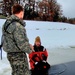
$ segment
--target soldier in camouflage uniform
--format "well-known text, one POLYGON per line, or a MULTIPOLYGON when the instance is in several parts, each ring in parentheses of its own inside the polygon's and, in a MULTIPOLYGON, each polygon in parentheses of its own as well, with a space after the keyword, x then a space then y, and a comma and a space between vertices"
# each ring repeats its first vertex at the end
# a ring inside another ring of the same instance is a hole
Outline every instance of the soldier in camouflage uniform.
POLYGON ((7 57, 10 63, 12 70, 12 75, 30 75, 30 70, 29 72, 28 64, 26 54, 27 52, 28 54, 31 53, 32 50, 31 49, 28 38, 27 37, 25 27, 25 22, 21 19, 23 19, 23 16, 24 12, 22 6, 18 5, 20 4, 15 4, 12 8, 12 15, 8 18, 7 19, 3 26, 3 39, 4 37, 3 47, 4 51, 8 52, 7 53, 7 57))

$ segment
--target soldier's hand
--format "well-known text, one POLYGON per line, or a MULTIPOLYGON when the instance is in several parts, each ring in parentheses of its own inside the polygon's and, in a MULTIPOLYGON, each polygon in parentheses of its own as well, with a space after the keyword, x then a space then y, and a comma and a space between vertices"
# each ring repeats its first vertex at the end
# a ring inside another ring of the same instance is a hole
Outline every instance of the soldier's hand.
POLYGON ((31 47, 32 51, 34 51, 34 47, 30 44, 30 49, 31 47))

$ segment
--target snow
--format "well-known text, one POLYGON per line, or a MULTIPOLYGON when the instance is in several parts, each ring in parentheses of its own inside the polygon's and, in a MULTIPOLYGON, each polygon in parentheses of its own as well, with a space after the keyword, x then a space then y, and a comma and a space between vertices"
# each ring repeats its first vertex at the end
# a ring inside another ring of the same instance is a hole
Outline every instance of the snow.
POLYGON ((32 21, 26 21, 27 25, 26 27, 28 36, 30 40, 30 43, 34 44, 35 37, 38 35, 41 37, 42 43, 45 47, 50 47, 48 48, 54 47, 52 48, 57 47, 61 47, 65 46, 63 47, 67 46, 68 46, 68 47, 72 45, 73 47, 75 45, 75 41, 73 40, 75 37, 74 33, 75 31, 75 26, 70 24, 64 23, 50 22, 41 22, 37 21, 39 22, 34 21, 30 22, 32 21))
MULTIPOLYGON (((75 61, 75 34, 74 36, 75 30, 75 25, 70 24, 66 23, 54 22, 49 22, 45 21, 47 22, 37 21, 27 21, 26 19, 26 28, 25 26, 27 33, 27 35, 29 39, 29 42, 32 44, 34 44, 35 38, 36 36, 40 36, 43 47, 44 46, 47 48, 49 56, 48 58, 48 62, 52 65, 60 64, 70 62, 75 61)), ((0 75, 9 75, 7 74, 11 75, 11 69, 10 64, 7 59, 6 54, 3 50, 3 60, 0 60, 0 75)), ((2 25, 4 24, 5 20, 1 19, 0 20, 0 38, 2 34, 2 25)))

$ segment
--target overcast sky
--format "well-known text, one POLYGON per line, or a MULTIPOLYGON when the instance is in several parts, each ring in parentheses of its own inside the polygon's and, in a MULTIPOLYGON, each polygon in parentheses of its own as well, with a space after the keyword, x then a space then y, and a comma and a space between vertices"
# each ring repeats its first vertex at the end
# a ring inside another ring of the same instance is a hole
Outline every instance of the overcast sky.
POLYGON ((75 18, 75 0, 57 0, 57 1, 62 7, 61 8, 63 11, 63 15, 70 18, 75 18))

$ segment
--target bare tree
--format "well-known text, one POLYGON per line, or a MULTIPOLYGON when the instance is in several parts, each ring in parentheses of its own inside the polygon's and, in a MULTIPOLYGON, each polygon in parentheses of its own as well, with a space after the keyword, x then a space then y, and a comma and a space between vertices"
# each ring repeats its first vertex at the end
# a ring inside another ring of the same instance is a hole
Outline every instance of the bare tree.
POLYGON ((42 18, 43 16, 43 20, 45 17, 45 20, 56 21, 61 14, 60 6, 57 2, 56 0, 41 0, 43 1, 39 3, 40 12, 39 13, 42 18))
POLYGON ((3 14, 6 15, 11 15, 11 8, 14 3, 18 3, 17 2, 16 0, 3 0, 3 5, 4 3, 2 10, 3 8, 3 14))
POLYGON ((47 20, 47 18, 46 18, 49 12, 49 4, 47 0, 44 0, 40 2, 39 5, 39 9, 40 9, 39 13, 40 17, 44 20, 47 20))
POLYGON ((61 14, 60 6, 57 2, 56 0, 41 0, 43 1, 37 0, 3 0, 4 3, 3 8, 3 13, 7 15, 11 15, 11 8, 13 4, 17 3, 21 4, 24 8, 25 12, 25 17, 23 18, 28 19, 33 19, 38 16, 40 20, 44 20, 47 21, 45 20, 52 21, 57 21, 59 17, 61 14))

